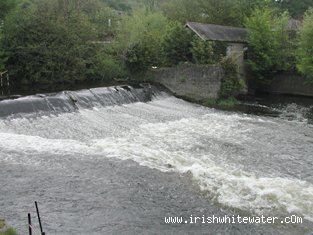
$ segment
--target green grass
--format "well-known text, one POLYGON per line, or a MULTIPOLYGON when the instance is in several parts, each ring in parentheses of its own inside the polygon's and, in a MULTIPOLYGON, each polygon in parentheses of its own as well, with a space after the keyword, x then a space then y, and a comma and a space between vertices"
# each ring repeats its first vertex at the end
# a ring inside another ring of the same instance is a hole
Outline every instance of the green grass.
POLYGON ((210 98, 208 99, 204 102, 205 107, 206 106, 210 106, 208 107, 212 106, 216 106, 217 102, 217 100, 215 99, 210 98))
POLYGON ((182 83, 186 82, 188 79, 188 77, 184 75, 180 77, 179 76, 179 81, 182 83))
POLYGON ((0 235, 17 235, 17 233, 11 228, 7 229, 6 231, 2 232, 0 232, 0 235))
POLYGON ((217 103, 217 105, 223 107, 233 107, 238 104, 239 104, 239 101, 233 97, 228 97, 230 98, 219 100, 217 103))
POLYGON ((5 221, 2 219, 0 219, 0 229, 3 229, 5 226, 5 221))
MULTIPOLYGON (((6 230, 1 232, 0 230, 0 233, 0 235, 17 235, 17 233, 11 228, 7 229, 6 230)), ((0 229, 1 230, 5 228, 6 224, 5 225, 5 220, 1 219, 0 220, 0 229)))
POLYGON ((228 97, 230 98, 222 99, 209 99, 204 102, 204 105, 209 107, 218 108, 231 108, 239 104, 240 103, 237 99, 233 97, 228 97))

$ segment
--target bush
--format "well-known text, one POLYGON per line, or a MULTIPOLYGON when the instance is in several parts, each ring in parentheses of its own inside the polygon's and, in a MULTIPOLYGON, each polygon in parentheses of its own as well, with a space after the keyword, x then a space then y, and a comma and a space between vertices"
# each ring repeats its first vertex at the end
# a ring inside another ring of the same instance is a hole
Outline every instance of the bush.
POLYGON ((166 18, 160 13, 140 10, 133 13, 134 15, 126 16, 122 19, 119 31, 118 40, 120 53, 123 55, 123 59, 128 70, 132 73, 138 73, 146 71, 150 66, 158 66, 163 63, 164 59, 162 48, 162 44, 168 22, 166 18))
POLYGON ((239 104, 239 101, 233 97, 227 97, 229 98, 219 100, 217 101, 217 105, 221 107, 232 107, 239 104))
POLYGON ((312 83, 313 81, 313 49, 312 45, 313 37, 313 9, 309 9, 305 14, 303 24, 299 32, 299 39, 298 48, 296 52, 297 60, 297 67, 298 71, 304 75, 307 79, 307 81, 312 83))
POLYGON ((120 58, 116 55, 114 49, 112 49, 110 44, 110 48, 104 48, 102 47, 98 48, 98 51, 94 59, 94 63, 89 74, 91 74, 89 76, 96 79, 107 80, 111 80, 117 78, 121 78, 125 76, 126 74, 125 70, 123 66, 123 63, 120 58))
POLYGON ((223 58, 221 62, 221 66, 223 67, 225 75, 224 79, 222 81, 219 96, 220 99, 227 99, 231 97, 233 97, 237 95, 243 90, 245 86, 245 81, 240 78, 238 65, 237 65, 233 62, 231 58, 225 58, 227 57, 223 58))
POLYGON ((171 22, 167 27, 166 33, 162 45, 165 58, 165 65, 176 65, 180 62, 191 61, 192 57, 192 53, 190 50, 191 46, 192 46, 191 42, 193 37, 191 31, 186 29, 183 25, 178 22, 174 21, 176 22, 171 22))
POLYGON ((17 235, 17 234, 14 230, 10 228, 10 229, 5 230, 7 231, 1 232, 0 231, 0 235, 17 235))
POLYGON ((289 16, 286 12, 278 15, 272 10, 264 8, 266 9, 256 9, 249 18, 246 19, 245 25, 248 30, 249 56, 248 64, 250 65, 250 69, 258 80, 265 83, 270 81, 276 73, 286 70, 291 66, 287 63, 290 57, 290 47, 287 28, 288 24, 289 16))
POLYGON ((51 0, 37 0, 19 6, 17 10, 12 12, 6 19, 4 27, 4 49, 7 56, 6 65, 11 77, 16 81, 23 79, 32 82, 45 82, 64 81, 84 79, 87 71, 93 57, 92 45, 86 41, 95 39, 96 35, 93 29, 94 28, 85 12, 83 1, 74 2, 51 0), (60 11, 59 9, 65 9, 69 10, 60 11))
POLYGON ((192 54, 193 61, 197 64, 212 64, 215 62, 214 59, 214 51, 213 49, 214 43, 210 41, 207 41, 203 40, 197 36, 195 36, 191 43, 192 46, 190 50, 192 54))
POLYGON ((155 62, 155 59, 152 52, 150 47, 146 44, 141 42, 138 42, 127 49, 125 56, 125 64, 128 69, 129 72, 135 74, 140 73, 146 71, 149 67, 153 65, 153 62, 155 62))

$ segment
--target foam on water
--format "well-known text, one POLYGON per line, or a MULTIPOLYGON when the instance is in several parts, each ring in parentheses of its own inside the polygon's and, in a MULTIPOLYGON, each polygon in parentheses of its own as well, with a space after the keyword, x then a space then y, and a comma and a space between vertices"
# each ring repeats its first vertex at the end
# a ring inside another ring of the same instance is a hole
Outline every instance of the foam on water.
POLYGON ((301 124, 277 120, 273 118, 266 118, 223 112, 194 105, 172 97, 157 99, 147 103, 136 103, 117 106, 99 107, 92 109, 80 109, 78 112, 28 118, 5 119, 0 121, 0 161, 21 164, 44 166, 48 168, 66 167, 67 158, 115 158, 123 160, 130 159, 135 161, 142 165, 162 171, 171 171, 190 174, 202 190, 206 192, 209 198, 227 207, 235 208, 255 214, 277 215, 296 214, 303 216, 308 220, 313 221, 313 206, 312 161, 313 147, 312 143, 313 131, 311 127, 301 124))
MULTIPOLYGON (((243 170, 239 166, 230 165, 225 158, 223 163, 218 163, 214 160, 220 157, 209 151, 205 153, 198 150, 202 147, 199 141, 198 136, 204 135, 213 137, 215 141, 230 141, 234 144, 240 144, 247 141, 249 137, 245 134, 250 130, 235 130, 236 124, 235 120, 242 119, 234 115, 227 118, 232 119, 232 123, 224 123, 219 124, 206 116, 204 116, 200 119, 183 119, 179 121, 167 123, 142 125, 140 129, 126 137, 113 140, 111 139, 96 140, 95 144, 104 152, 105 156, 114 157, 122 159, 132 159, 143 165, 158 169, 164 171, 173 170, 182 173, 190 173, 201 188, 203 190, 208 192, 211 197, 221 204, 258 214, 268 214, 284 215, 288 213, 300 214, 309 220, 313 220, 313 184, 298 179, 278 177, 263 177, 259 174, 243 170), (235 135, 240 138, 234 139, 235 135)), ((215 120, 221 121, 221 117, 215 120)), ((210 145, 213 143, 206 143, 210 145)))

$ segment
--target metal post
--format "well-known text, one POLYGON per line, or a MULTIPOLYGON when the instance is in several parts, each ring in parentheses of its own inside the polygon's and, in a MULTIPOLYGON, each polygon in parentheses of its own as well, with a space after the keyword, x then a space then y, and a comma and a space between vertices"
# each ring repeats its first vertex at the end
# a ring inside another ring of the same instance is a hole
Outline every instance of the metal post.
POLYGON ((41 234, 45 234, 43 232, 41 221, 41 220, 38 207, 37 202, 36 200, 35 202, 36 210, 38 218, 40 228, 41 234))
POLYGON ((28 213, 28 223, 29 231, 29 235, 32 235, 32 228, 31 219, 31 215, 32 214, 28 213))

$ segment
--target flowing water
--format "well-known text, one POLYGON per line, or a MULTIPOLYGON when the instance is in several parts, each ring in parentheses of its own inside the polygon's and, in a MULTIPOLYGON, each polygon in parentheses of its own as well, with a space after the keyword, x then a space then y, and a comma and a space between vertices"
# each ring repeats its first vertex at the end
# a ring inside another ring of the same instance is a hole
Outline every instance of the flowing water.
POLYGON ((21 234, 27 233, 27 212, 34 212, 33 202, 38 199, 42 214, 43 224, 46 234, 310 234, 313 230, 313 147, 312 104, 304 106, 292 104, 270 106, 250 103, 249 108, 267 110, 269 115, 258 115, 235 112, 221 111, 186 102, 156 88, 147 85, 139 88, 124 86, 62 92, 55 94, 29 96, 0 101, 0 215, 21 234), (295 215, 304 218, 303 224, 273 224, 269 225, 247 224, 184 224, 169 225, 164 222, 164 216, 213 216, 231 215, 252 216, 264 215, 281 217, 295 215))

